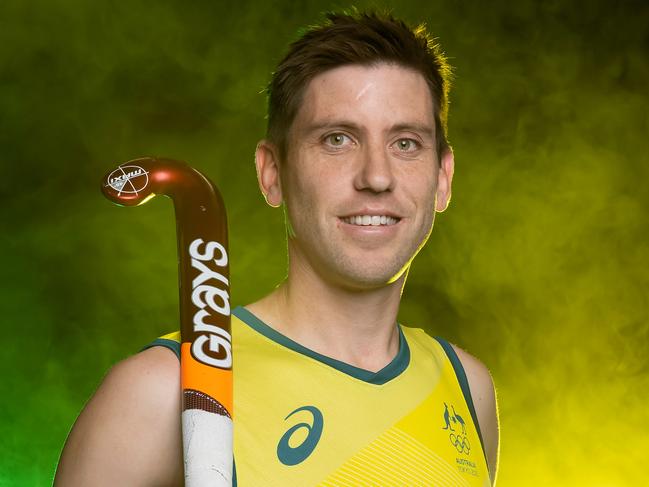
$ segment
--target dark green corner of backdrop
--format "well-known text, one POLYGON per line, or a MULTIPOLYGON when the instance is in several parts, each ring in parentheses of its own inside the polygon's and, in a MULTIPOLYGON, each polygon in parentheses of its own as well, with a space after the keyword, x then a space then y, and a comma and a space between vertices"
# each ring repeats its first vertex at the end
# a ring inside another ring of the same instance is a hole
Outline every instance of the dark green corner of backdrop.
MULTIPOLYGON (((501 456, 498 486, 643 486, 648 433, 649 339, 649 190, 649 4, 645 1, 405 1, 386 5, 412 23, 425 21, 456 66, 450 113, 450 137, 457 157, 452 206, 437 218, 432 238, 413 264, 399 319, 454 341, 482 359, 494 375, 500 402, 501 456)), ((126 210, 112 206, 99 194, 99 178, 116 164, 145 154, 184 159, 210 176, 221 189, 229 209, 233 300, 240 305, 258 298, 284 276, 286 259, 281 213, 265 206, 256 186, 252 153, 265 128, 263 89, 274 66, 300 26, 314 22, 322 10, 349 6, 343 2, 34 1, 6 0, 0 3, 0 247, 2 258, 2 379, 0 387, 0 487, 50 485, 64 440, 76 416, 112 364, 132 354, 155 336, 178 328, 174 219, 170 201, 158 198, 144 207, 126 210)))

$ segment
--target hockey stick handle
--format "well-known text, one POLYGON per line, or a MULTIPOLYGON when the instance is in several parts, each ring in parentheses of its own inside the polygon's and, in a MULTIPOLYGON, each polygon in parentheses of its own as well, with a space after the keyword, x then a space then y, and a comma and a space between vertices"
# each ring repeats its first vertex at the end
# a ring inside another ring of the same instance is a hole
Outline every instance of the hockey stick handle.
POLYGON ((230 322, 230 299, 228 237, 225 207, 219 191, 204 175, 182 162, 168 159, 142 158, 124 163, 106 175, 102 183, 102 191, 108 199, 121 206, 137 206, 160 194, 168 196, 173 200, 176 218, 179 267, 181 337, 181 370, 183 450, 185 470, 185 486, 190 487, 232 486, 233 471, 232 432, 233 403, 232 390, 232 346, 230 322))

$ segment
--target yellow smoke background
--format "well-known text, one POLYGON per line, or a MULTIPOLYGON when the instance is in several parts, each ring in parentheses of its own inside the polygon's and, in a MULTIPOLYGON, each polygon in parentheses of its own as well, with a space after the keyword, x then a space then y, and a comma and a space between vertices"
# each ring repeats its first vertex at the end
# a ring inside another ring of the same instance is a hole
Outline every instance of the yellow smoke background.
MULTIPOLYGON (((508 12, 510 32, 504 52, 481 51, 489 60, 470 67, 460 56, 451 128, 456 148, 457 171, 452 206, 438 221, 425 254, 416 262, 405 304, 415 321, 430 322, 484 361, 492 371, 500 402, 501 442, 499 486, 621 486, 646 485, 646 449, 649 444, 647 398, 648 373, 649 209, 647 139, 649 133, 648 98, 642 80, 647 80, 647 29, 631 18, 635 14, 647 21, 647 9, 630 11, 613 10, 601 13, 564 11, 550 22, 542 9, 529 9, 539 16, 537 24, 516 24, 508 12)), ((491 28, 504 20, 487 11, 484 22, 491 28)), ((494 38, 474 45, 496 47, 494 38)))
MULTIPOLYGON (((491 370, 498 391, 501 425, 500 487, 537 486, 634 486, 647 484, 649 348, 649 218, 649 5, 644 1, 438 1, 406 0, 385 5, 412 22, 425 21, 449 55, 457 73, 451 97, 450 133, 457 164, 451 206, 437 220, 429 243, 415 260, 405 289, 400 321, 450 339, 481 359, 491 370)), ((0 389, 0 486, 50 485, 63 441, 81 408, 112 364, 132 354, 155 337, 178 328, 174 221, 170 203, 160 198, 131 211, 112 207, 98 193, 99 178, 117 163, 148 154, 186 159, 220 185, 230 215, 233 302, 245 304, 265 294, 285 273, 285 247, 281 213, 265 206, 256 188, 252 152, 265 127, 263 89, 276 62, 300 26, 313 22, 321 11, 348 5, 323 1, 293 2, 128 2, 58 0, 26 2, 11 0, 0 3, 0 198, 4 204, 0 222, 0 248, 3 258, 2 319, 4 343, 0 389)))

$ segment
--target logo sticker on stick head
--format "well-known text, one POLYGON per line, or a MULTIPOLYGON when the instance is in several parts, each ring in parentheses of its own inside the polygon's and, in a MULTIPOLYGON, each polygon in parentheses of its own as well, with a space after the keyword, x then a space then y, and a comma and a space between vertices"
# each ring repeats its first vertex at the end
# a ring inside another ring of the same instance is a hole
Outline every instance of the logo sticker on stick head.
POLYGON ((148 172, 142 167, 135 165, 125 165, 119 167, 109 174, 106 185, 119 192, 120 196, 122 193, 129 194, 136 194, 145 189, 148 183, 148 172))

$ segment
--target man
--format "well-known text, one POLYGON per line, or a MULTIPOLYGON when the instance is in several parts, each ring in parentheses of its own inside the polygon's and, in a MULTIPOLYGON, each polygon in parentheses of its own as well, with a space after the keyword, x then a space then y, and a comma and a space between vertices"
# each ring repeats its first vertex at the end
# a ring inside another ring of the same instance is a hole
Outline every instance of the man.
MULTIPOLYGON (((411 261, 431 234, 435 212, 445 210, 450 199, 454 160, 445 135, 449 68, 438 47, 420 29, 412 30, 393 18, 373 14, 329 15, 326 24, 314 27, 292 45, 269 85, 269 123, 267 138, 257 145, 256 162, 260 189, 269 205, 284 208, 287 225, 289 262, 287 279, 263 299, 233 311, 236 478, 242 486, 375 485, 491 485, 495 479, 498 447, 498 424, 494 389, 488 370, 474 357, 447 342, 395 323, 401 295, 411 261)), ((151 348, 116 364, 79 417, 63 452, 55 483, 62 486, 91 485, 182 485, 183 478, 178 359, 168 349, 177 350, 178 333, 153 341, 151 348)))

